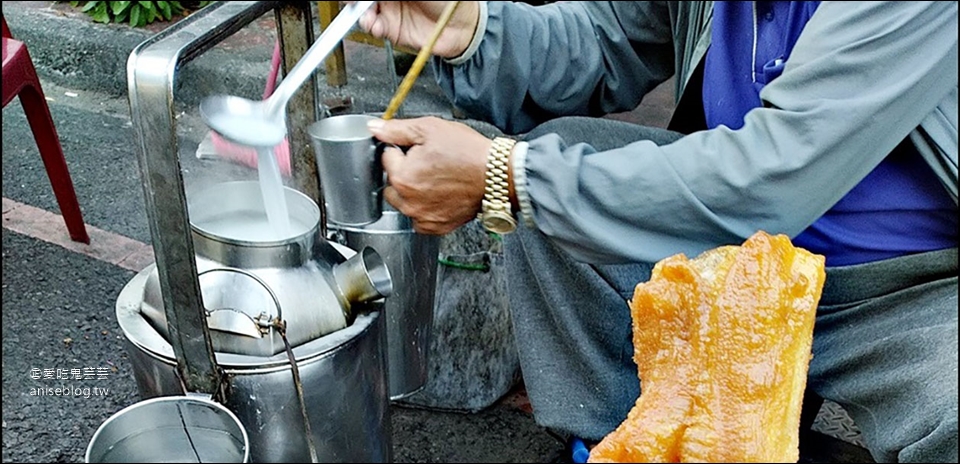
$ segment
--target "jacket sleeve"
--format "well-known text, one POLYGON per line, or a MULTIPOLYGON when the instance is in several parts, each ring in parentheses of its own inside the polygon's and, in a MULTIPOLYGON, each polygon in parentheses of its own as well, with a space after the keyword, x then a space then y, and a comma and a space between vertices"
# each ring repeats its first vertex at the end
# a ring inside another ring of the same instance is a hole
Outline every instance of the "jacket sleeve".
POLYGON ((486 26, 477 50, 460 64, 437 58, 432 62, 438 83, 448 98, 472 117, 490 122, 505 132, 514 134, 528 131, 541 122, 562 115, 599 115, 636 108, 643 96, 674 73, 672 36, 667 2, 563 2, 536 7, 517 2, 486 2, 481 23, 486 26))
POLYGON ((954 201, 958 204, 958 88, 954 87, 952 94, 942 101, 937 111, 928 115, 917 129, 911 133, 911 138, 920 153, 934 171, 954 201))
MULTIPOLYGON (((738 244, 757 230, 796 236, 816 220, 868 174, 944 100, 957 95, 957 2, 823 2, 806 26, 782 74, 760 93, 764 106, 747 114, 743 128, 733 131, 725 127, 694 133, 662 147, 644 140, 614 150, 599 152, 584 144, 568 145, 556 134, 531 140, 527 148, 525 170, 526 186, 536 226, 577 259, 590 262, 655 261, 682 251, 691 256, 721 244, 738 244)), ((559 88, 581 82, 578 78, 553 84, 559 88)))

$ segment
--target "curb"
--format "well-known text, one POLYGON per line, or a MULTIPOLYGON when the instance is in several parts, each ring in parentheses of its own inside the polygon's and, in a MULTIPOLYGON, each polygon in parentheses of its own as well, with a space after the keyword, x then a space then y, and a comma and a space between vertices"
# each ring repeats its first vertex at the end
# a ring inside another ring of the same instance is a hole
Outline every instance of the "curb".
MULTIPOLYGON (((157 32, 174 23, 164 23, 152 29, 135 29, 125 25, 95 23, 78 11, 62 11, 65 6, 38 7, 39 2, 10 2, 4 5, 3 14, 15 38, 26 43, 39 75, 59 86, 103 93, 120 98, 127 98, 126 61, 134 48, 157 32)), ((189 105, 197 105, 202 97, 214 93, 229 93, 258 99, 262 97, 270 62, 272 47, 249 46, 239 50, 224 51, 214 48, 182 68, 180 82, 191 82, 189 87, 181 86, 177 91, 177 100, 189 105)))

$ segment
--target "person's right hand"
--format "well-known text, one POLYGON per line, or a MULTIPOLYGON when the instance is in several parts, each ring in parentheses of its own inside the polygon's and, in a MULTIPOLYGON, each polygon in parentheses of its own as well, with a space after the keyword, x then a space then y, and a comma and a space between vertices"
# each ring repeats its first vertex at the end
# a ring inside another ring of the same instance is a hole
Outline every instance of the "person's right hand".
MULTIPOLYGON (((380 1, 366 12, 360 21, 360 27, 375 37, 388 39, 395 44, 418 50, 426 43, 435 28, 436 22, 447 3, 442 1, 380 1)), ((434 55, 446 58, 454 58, 462 55, 469 45, 479 21, 479 2, 462 1, 438 39, 433 49, 434 55)))

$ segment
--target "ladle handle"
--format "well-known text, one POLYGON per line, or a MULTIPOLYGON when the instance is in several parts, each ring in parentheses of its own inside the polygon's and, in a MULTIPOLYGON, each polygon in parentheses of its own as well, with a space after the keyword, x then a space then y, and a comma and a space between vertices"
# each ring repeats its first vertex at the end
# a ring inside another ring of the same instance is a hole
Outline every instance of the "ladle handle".
POLYGON ((396 89, 395 93, 381 119, 387 120, 392 119, 414 84, 420 73, 429 59, 436 43, 444 29, 449 22, 460 3, 459 1, 451 1, 446 6, 439 18, 431 35, 426 43, 417 54, 414 62, 401 83, 396 89))
POLYGON ((284 110, 288 101, 292 96, 313 73, 316 69, 345 37, 366 11, 377 2, 371 1, 360 1, 347 4, 328 27, 323 31, 318 39, 307 51, 297 64, 289 71, 275 91, 265 102, 267 114, 273 117, 277 117, 279 112, 284 110))

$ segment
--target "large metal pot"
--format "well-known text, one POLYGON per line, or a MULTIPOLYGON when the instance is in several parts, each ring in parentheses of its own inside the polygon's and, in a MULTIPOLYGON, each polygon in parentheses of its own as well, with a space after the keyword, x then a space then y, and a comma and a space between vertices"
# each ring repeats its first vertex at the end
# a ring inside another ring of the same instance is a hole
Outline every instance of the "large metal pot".
MULTIPOLYGON (((257 182, 231 182, 195 195, 189 206, 202 297, 218 366, 223 373, 222 404, 236 415, 249 437, 250 458, 254 462, 307 462, 315 457, 320 462, 390 462, 391 450, 383 309, 383 297, 392 292, 392 282, 382 258, 370 247, 357 252, 319 237, 319 208, 308 198, 295 190, 285 189, 291 226, 289 235, 261 241, 240 225, 254 226, 267 221, 257 182), (282 342, 285 332, 290 348, 282 342)), ((177 359, 169 339, 156 265, 151 265, 136 275, 122 290, 116 308, 140 394, 144 398, 189 394, 178 374, 177 359)))
MULTIPOLYGON (((352 325, 292 348, 303 389, 305 409, 318 462, 391 462, 392 453, 384 332, 383 300, 360 305, 352 325)), ((299 406, 289 360, 285 353, 269 356, 255 356, 218 352, 215 357, 228 383, 223 404, 238 417, 249 437, 251 462, 310 462, 310 458, 304 415, 299 406)), ((122 290, 116 305, 116 315, 126 340, 126 347, 141 397, 145 399, 186 393, 178 376, 173 348, 145 317, 141 311, 144 288, 153 269, 151 265, 139 273, 122 290)))
MULTIPOLYGON (((286 334, 291 345, 297 346, 346 327, 354 318, 353 306, 385 297, 392 293, 392 279, 379 253, 368 247, 346 261, 319 233, 320 211, 314 202, 296 190, 284 188, 291 226, 287 235, 264 240, 256 229, 268 224, 258 183, 249 181, 223 183, 195 195, 188 205, 201 291, 214 348, 218 352, 263 356, 270 356, 283 352, 284 345, 272 322, 278 320, 286 321, 286 334)), ((168 330, 157 270, 153 268, 143 288, 141 312, 156 330, 166 339, 168 330)))

